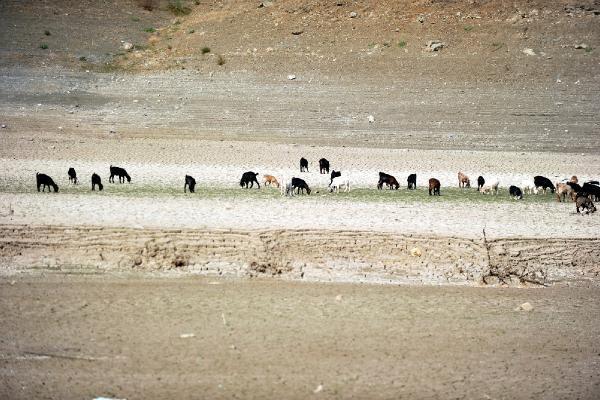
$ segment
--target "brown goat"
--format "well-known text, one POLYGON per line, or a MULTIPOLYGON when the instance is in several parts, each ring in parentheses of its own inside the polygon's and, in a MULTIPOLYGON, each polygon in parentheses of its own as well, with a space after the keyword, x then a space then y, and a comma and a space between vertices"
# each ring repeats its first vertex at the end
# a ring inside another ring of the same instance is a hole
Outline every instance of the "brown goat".
POLYGON ((434 178, 430 178, 429 181, 429 195, 440 195, 440 189, 441 185, 439 180, 434 178))
POLYGON ((458 172, 458 174, 459 188, 463 188, 465 187, 470 188, 470 181, 469 177, 461 172, 458 172))
POLYGON ((274 176, 265 174, 263 177, 264 177, 264 184, 266 187, 268 183, 269 186, 274 185, 278 188, 280 187, 280 185, 278 181, 274 176))

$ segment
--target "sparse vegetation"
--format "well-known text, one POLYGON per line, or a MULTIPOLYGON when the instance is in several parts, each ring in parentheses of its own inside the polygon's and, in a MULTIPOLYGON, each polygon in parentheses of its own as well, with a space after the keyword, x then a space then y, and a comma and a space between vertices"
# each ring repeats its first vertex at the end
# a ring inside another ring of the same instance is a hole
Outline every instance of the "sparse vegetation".
POLYGON ((464 30, 468 32, 472 31, 474 28, 474 26, 470 25, 466 25, 468 26, 464 26, 464 30))
POLYGON ((45 36, 50 36, 51 34, 49 30, 45 30, 44 33, 45 36))
POLYGON ((79 59, 79 61, 84 62, 88 61, 86 60, 88 59, 84 56, 80 56, 79 59))
POLYGON ((140 18, 135 16, 132 16, 131 19, 133 22, 139 22, 140 20, 140 18))
POLYGON ((585 47, 585 52, 588 53, 592 52, 593 49, 591 47, 587 47, 586 49, 585 47))
POLYGON ((398 46, 399 48, 403 48, 406 47, 407 43, 407 42, 403 40, 399 42, 398 41, 398 46))
POLYGON ((192 34, 196 32, 195 31, 194 29, 190 29, 189 31, 188 29, 188 34, 192 34))
POLYGON ((185 6, 181 0, 170 0, 167 7, 169 11, 170 11, 175 15, 185 15, 190 14, 191 10, 190 8, 185 6))
POLYGON ((49 44, 43 43, 41 44, 40 44, 39 48, 42 49, 48 49, 49 46, 47 45, 49 44))
POLYGON ((223 56, 222 55, 218 55, 217 60, 217 65, 221 66, 225 64, 226 61, 225 60, 223 56))
POLYGON ((204 47, 201 49, 201 53, 204 54, 206 54, 211 52, 211 49, 208 47, 204 47))
POLYGON ((146 27, 148 28, 144 28, 143 31, 148 33, 152 33, 156 32, 156 29, 152 27, 146 27))

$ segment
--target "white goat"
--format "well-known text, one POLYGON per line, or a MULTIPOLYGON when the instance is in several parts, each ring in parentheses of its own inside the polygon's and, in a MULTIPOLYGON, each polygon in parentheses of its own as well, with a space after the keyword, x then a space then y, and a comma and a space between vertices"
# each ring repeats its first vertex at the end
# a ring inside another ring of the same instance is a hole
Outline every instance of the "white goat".
POLYGON ((329 186, 331 192, 336 191, 334 192, 339 192, 340 188, 344 188, 344 192, 349 192, 350 188, 350 185, 349 180, 347 177, 339 176, 340 177, 335 177, 332 181, 329 186))

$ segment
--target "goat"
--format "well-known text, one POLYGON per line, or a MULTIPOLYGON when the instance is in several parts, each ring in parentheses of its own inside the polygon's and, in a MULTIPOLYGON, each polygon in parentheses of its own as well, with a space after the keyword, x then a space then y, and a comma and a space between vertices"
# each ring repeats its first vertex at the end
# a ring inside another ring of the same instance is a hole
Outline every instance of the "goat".
POLYGON ((566 183, 557 183, 556 186, 556 192, 555 192, 557 199, 558 202, 561 202, 561 198, 562 198, 562 202, 566 202, 566 197, 567 195, 572 198, 573 198, 573 188, 569 185, 566 183))
POLYGON ((417 187, 417 182, 416 184, 417 179, 417 175, 414 173, 412 174, 410 174, 407 179, 407 183, 408 189, 416 189, 417 187))
POLYGON ((51 186, 56 194, 59 190, 58 185, 56 185, 52 178, 45 174, 36 173, 36 177, 37 191, 40 192, 40 187, 42 187, 42 192, 44 192, 46 187, 47 187, 49 192, 51 191, 51 186))
POLYGON ((578 177, 574 175, 570 178, 569 183, 579 184, 578 183, 578 177))
POLYGON ((319 161, 319 166, 321 175, 322 174, 327 174, 329 173, 330 165, 328 160, 324 158, 321 158, 319 161))
POLYGON ((552 194, 553 193, 555 192, 555 187, 549 179, 545 177, 541 176, 535 176, 534 179, 534 185, 539 191, 540 186, 543 190, 544 194, 546 194, 546 189, 550 189, 552 194))
POLYGON ((594 200, 595 201, 599 201, 600 197, 600 185, 593 183, 598 181, 587 181, 589 182, 585 182, 581 188, 581 193, 585 193, 587 195, 593 196, 594 200))
POLYGON ((115 183, 114 182, 114 176, 118 176, 119 178, 119 183, 123 183, 126 178, 129 184, 131 181, 131 179, 126 170, 120 167, 116 167, 111 165, 110 168, 110 173, 109 182, 115 183))
POLYGON ((263 176, 264 186, 267 186, 267 183, 269 186, 274 185, 278 188, 280 188, 280 184, 277 179, 274 176, 266 174, 264 175, 263 176))
POLYGON ((300 194, 300 192, 304 193, 304 190, 306 190, 307 194, 310 195, 311 191, 309 187, 306 182, 302 179, 293 177, 291 181, 291 185, 292 191, 297 188, 297 194, 300 194))
POLYGON ((523 195, 521 190, 519 187, 511 185, 509 188, 509 195, 514 198, 514 199, 519 200, 523 199, 523 195))
POLYGON ((439 180, 435 178, 430 178, 428 182, 429 184, 428 188, 429 190, 429 195, 436 195, 440 196, 440 189, 441 185, 439 180))
POLYGON ((303 157, 300 160, 300 172, 309 172, 308 169, 308 160, 303 157))
POLYGON ((98 190, 101 191, 103 190, 103 185, 102 185, 100 176, 95 173, 93 173, 91 177, 92 191, 94 191, 96 185, 98 186, 98 190))
POLYGON ((260 185, 257 179, 256 178, 258 174, 251 171, 250 171, 243 173, 243 174, 240 181, 240 186, 243 187, 248 188, 252 188, 255 182, 258 186, 258 189, 260 189, 260 185))
POLYGON ((350 190, 349 178, 339 176, 333 179, 329 186, 330 190, 330 193, 334 191, 339 192, 340 188, 344 188, 344 192, 349 192, 350 190))
POLYGON ((70 167, 68 171, 69 181, 73 183, 73 184, 77 184, 77 177, 75 169, 72 167, 70 167))
POLYGON ((498 194, 499 182, 497 179, 493 179, 489 180, 493 183, 486 185, 484 185, 479 191, 480 193, 485 194, 492 193, 496 196, 498 194))
POLYGON ((478 191, 482 190, 481 189, 485 184, 485 180, 483 176, 479 176, 477 179, 478 185, 478 191))
POLYGON ((466 188, 464 187, 470 188, 470 181, 469 177, 461 172, 458 172, 459 189, 460 188, 466 188))
POLYGON ((592 213, 596 211, 596 208, 591 200, 587 196, 583 195, 578 195, 576 199, 576 210, 578 214, 580 213, 580 209, 585 210, 586 210, 585 214, 587 214, 592 213))
POLYGON ((340 177, 341 175, 341 171, 338 171, 332 170, 331 175, 330 186, 331 184, 336 177, 340 177))
POLYGON ((186 192, 186 187, 188 187, 190 192, 191 193, 195 193, 196 180, 191 176, 187 175, 185 175, 184 192, 185 194, 186 192))
POLYGON ((379 172, 379 180, 377 186, 378 189, 381 190, 383 186, 383 184, 385 184, 390 188, 397 190, 399 189, 399 184, 395 177, 386 173, 382 172, 379 172))
POLYGON ((521 184, 521 186, 523 193, 530 194, 536 194, 536 196, 539 192, 537 188, 533 185, 531 185, 530 181, 523 181, 521 184))
POLYGON ((292 186, 291 180, 287 178, 283 178, 280 187, 280 191, 282 196, 294 196, 294 192, 292 186))

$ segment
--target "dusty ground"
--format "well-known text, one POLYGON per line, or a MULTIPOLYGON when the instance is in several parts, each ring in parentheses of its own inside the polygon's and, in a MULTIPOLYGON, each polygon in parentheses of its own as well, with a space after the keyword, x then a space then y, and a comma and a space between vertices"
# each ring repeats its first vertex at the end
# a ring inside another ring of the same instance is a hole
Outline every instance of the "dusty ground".
POLYGON ((159 0, 152 12, 141 9, 139 1, 0 1, 0 125, 0 254, 0 398, 91 398, 102 395, 120 398, 307 398, 598 398, 598 355, 598 215, 576 216, 573 203, 558 203, 553 196, 528 196, 520 203, 508 198, 506 187, 544 174, 554 181, 576 175, 582 180, 600 178, 599 2, 595 1, 285 1, 270 2, 182 1, 192 12, 176 16, 159 0), (311 172, 302 175, 314 190, 310 197, 282 199, 274 189, 242 191, 237 183, 242 171, 252 170, 281 177, 298 175, 298 159, 308 157, 311 172), (499 179, 502 187, 498 197, 457 189, 456 172, 499 179), (316 172, 320 157, 326 157, 352 181, 351 193, 326 194, 327 177, 316 172), (247 279, 259 275, 313 281, 486 285, 490 287, 336 285, 247 279), (376 191, 377 172, 393 173, 404 187, 407 174, 417 172, 419 191, 376 191), (61 187, 58 195, 35 192, 35 172, 49 173, 61 187), (125 166, 134 179, 130 185, 108 184, 108 165, 125 166), (442 197, 431 199, 423 187, 430 176, 442 180, 442 197), (196 195, 182 194, 183 175, 194 175, 200 183, 196 195), (91 173, 101 174, 106 191, 89 191, 91 173), (437 38, 447 45, 439 52, 426 52, 424 43, 437 38), (68 185, 66 170, 75 166, 82 184, 68 185), (549 287, 540 289, 504 288, 500 285, 534 286, 538 278, 549 287), (535 306, 532 312, 513 311, 526 300, 535 306), (215 280, 217 275, 244 276, 245 280, 215 280))
POLYGON ((0 381, 0 397, 13 399, 48 398, 93 398, 97 396, 124 398, 284 398, 378 398, 595 399, 600 392, 598 322, 598 290, 561 288, 535 289, 496 289, 336 285, 227 280, 93 277, 44 275, 0 282, 0 381), (526 301, 535 308, 531 312, 513 310, 526 301))

